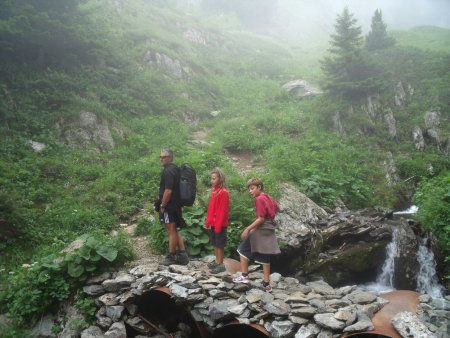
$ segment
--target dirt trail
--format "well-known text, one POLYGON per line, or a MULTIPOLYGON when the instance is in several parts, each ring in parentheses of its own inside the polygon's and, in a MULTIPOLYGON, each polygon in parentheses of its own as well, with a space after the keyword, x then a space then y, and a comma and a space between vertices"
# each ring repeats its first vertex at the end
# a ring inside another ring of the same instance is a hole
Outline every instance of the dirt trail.
MULTIPOLYGON (((254 154, 247 152, 232 152, 225 150, 224 153, 229 158, 233 165, 235 169, 241 176, 245 176, 249 173, 253 171, 260 172, 264 170, 262 166, 254 163, 254 154)), ((194 145, 204 145, 208 143, 208 130, 201 129, 201 130, 196 131, 192 134, 191 143, 194 145)))

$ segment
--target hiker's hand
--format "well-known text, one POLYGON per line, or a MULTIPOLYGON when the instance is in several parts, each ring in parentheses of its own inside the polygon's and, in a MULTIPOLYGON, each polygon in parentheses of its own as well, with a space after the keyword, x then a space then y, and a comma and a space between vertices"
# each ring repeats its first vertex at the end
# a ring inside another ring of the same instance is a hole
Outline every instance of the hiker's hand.
POLYGON ((247 229, 246 229, 242 232, 241 237, 241 239, 245 239, 249 234, 249 230, 247 229))

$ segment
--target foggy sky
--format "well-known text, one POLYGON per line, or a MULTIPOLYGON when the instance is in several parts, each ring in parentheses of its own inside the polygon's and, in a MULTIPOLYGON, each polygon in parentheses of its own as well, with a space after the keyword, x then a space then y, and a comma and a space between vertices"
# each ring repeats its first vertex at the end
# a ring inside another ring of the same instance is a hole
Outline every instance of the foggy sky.
POLYGON ((376 9, 381 9, 384 21, 387 25, 388 30, 402 29, 406 29, 418 26, 429 25, 450 28, 450 0, 280 0, 279 5, 276 22, 277 29, 286 33, 296 31, 307 31, 312 27, 320 27, 322 33, 330 34, 334 29, 334 25, 337 15, 342 13, 343 9, 347 6, 365 32, 369 31, 372 17, 376 9))

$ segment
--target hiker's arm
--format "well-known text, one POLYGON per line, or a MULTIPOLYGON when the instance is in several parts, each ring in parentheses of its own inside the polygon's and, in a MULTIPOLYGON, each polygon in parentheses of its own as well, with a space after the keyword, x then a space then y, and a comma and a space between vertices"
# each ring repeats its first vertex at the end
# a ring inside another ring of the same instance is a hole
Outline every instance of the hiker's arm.
POLYGON ((255 221, 252 223, 242 232, 241 237, 243 238, 248 236, 251 231, 263 224, 265 219, 262 217, 257 217, 255 221))
POLYGON ((160 208, 163 213, 163 209, 165 209, 167 205, 171 198, 172 194, 172 189, 165 189, 163 195, 161 202, 160 208))

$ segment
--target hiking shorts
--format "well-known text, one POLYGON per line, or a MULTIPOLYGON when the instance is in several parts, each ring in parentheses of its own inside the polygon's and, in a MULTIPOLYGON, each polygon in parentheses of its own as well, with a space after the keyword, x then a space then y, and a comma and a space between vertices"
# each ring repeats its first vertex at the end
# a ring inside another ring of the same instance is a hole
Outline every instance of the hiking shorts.
POLYGON ((175 223, 177 228, 182 228, 186 226, 186 224, 184 220, 180 215, 180 213, 175 210, 167 210, 163 213, 159 212, 159 220, 161 224, 166 224, 175 223))
POLYGON ((212 227, 208 229, 209 233, 209 236, 212 246, 224 249, 227 243, 227 227, 223 227, 219 233, 216 233, 214 228, 212 227))
POLYGON ((270 254, 264 254, 256 252, 251 252, 250 236, 247 236, 241 243, 236 251, 240 254, 239 255, 245 258, 249 261, 253 259, 256 263, 264 265, 269 264, 270 264, 270 254))

